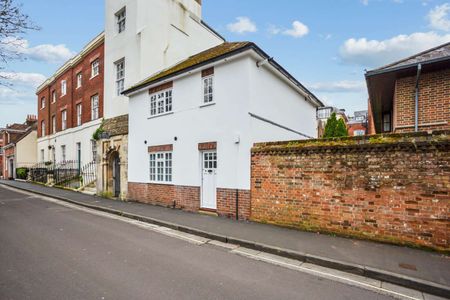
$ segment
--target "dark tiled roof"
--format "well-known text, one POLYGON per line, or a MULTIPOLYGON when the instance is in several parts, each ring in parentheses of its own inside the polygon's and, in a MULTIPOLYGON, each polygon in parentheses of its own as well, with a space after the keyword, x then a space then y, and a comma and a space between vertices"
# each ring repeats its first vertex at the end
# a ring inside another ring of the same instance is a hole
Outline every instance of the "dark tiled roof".
POLYGON ((124 92, 125 93, 146 85, 150 84, 162 78, 167 77, 174 74, 208 61, 213 59, 230 53, 234 51, 239 50, 247 46, 253 44, 249 42, 226 42, 217 46, 204 51, 194 55, 179 63, 160 72, 155 74, 144 80, 138 83, 124 92))
POLYGON ((128 134, 128 113, 127 115, 123 115, 109 119, 106 119, 103 124, 103 130, 111 136, 125 135, 128 134))
POLYGON ((29 127, 28 126, 27 124, 21 124, 15 123, 10 125, 5 129, 21 130, 25 130, 29 127))
POLYGON ((434 60, 447 57, 450 59, 450 42, 439 46, 425 51, 412 56, 401 60, 371 71, 372 72, 383 71, 387 71, 401 67, 407 66, 434 60))

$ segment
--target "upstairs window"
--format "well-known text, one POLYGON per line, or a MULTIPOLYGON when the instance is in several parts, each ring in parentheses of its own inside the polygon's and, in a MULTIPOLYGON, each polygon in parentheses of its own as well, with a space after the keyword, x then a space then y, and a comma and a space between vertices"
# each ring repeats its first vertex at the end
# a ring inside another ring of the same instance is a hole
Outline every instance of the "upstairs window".
POLYGON ((45 120, 41 121, 41 136, 45 136, 46 134, 46 130, 45 121, 43 121, 45 120))
POLYGON ((52 92, 52 103, 55 103, 56 101, 56 92, 54 89, 52 92))
POLYGON ((116 20, 117 32, 120 33, 124 31, 126 26, 126 9, 125 7, 123 8, 115 14, 116 20))
POLYGON ((83 125, 82 124, 82 105, 81 103, 76 105, 76 113, 77 119, 76 117, 77 122, 77 126, 83 125))
POLYGON ((67 128, 67 111, 65 110, 64 109, 61 113, 61 130, 66 130, 67 128))
POLYGON ((213 92, 214 74, 214 68, 208 68, 210 69, 203 70, 202 73, 203 93, 203 103, 205 104, 212 103, 214 100, 213 92))
POLYGON ((125 59, 121 59, 115 63, 116 77, 116 93, 119 97, 124 90, 125 70, 125 59))
POLYGON ((77 88, 80 88, 82 85, 82 72, 79 72, 76 77, 77 77, 77 88))
POLYGON ((330 108, 319 108, 317 112, 317 118, 320 119, 328 119, 331 115, 331 113, 332 109, 330 108))
POLYGON ((170 112, 172 111, 172 89, 168 89, 163 91, 157 92, 150 95, 150 114, 151 116, 155 116, 170 112))
POLYGON ((52 134, 55 134, 56 132, 56 115, 53 115, 52 118, 52 134))
POLYGON ((95 120, 99 118, 99 95, 97 94, 91 97, 91 120, 95 120))
POLYGON ((67 91, 67 82, 66 80, 62 80, 61 83, 61 97, 66 95, 67 91))
POLYGON ((44 109, 46 104, 45 101, 45 97, 42 97, 41 100, 41 104, 40 102, 41 109, 44 109))
POLYGON ((99 75, 99 70, 100 66, 99 59, 98 59, 94 61, 93 61, 91 65, 91 78, 95 77, 95 76, 99 75))
POLYGON ((365 134, 365 130, 355 130, 354 132, 354 136, 364 136, 365 134))

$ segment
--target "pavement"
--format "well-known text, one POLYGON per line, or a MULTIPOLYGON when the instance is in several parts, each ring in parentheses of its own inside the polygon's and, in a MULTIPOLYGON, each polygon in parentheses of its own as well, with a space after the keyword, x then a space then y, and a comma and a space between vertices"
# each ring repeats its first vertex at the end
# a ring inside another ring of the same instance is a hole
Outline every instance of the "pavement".
POLYGON ((99 216, 80 210, 43 200, 39 195, 27 195, 0 187, 0 299, 212 299, 374 299, 392 299, 389 296, 271 264, 265 263, 234 254, 224 248, 207 243, 201 245, 168 236, 115 219, 99 216))
POLYGON ((389 282, 435 295, 450 297, 450 257, 443 254, 404 247, 367 241, 350 239, 283 228, 275 226, 250 222, 237 221, 144 204, 131 202, 125 202, 101 198, 80 193, 23 182, 13 181, 0 181, 0 183, 28 191, 56 198, 61 200, 147 222, 160 225, 222 241, 241 245, 246 247, 296 259, 323 266, 333 268, 379 280, 389 282))

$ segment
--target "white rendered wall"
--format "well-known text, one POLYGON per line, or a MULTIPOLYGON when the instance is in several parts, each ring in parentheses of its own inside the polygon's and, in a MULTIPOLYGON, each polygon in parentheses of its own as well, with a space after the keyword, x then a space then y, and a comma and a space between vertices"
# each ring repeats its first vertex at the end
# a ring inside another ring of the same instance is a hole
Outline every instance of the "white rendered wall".
POLYGON ((37 160, 41 162, 41 151, 43 148, 45 161, 52 161, 52 151, 47 147, 51 146, 55 146, 55 151, 56 162, 60 162, 62 159, 61 145, 66 145, 66 160, 78 160, 76 145, 77 143, 81 143, 81 166, 85 165, 93 160, 91 142, 93 133, 94 133, 101 123, 101 119, 98 119, 74 128, 70 128, 52 135, 39 138, 37 142, 37 160))
POLYGON ((198 149, 198 142, 217 142, 218 163, 217 178, 217 188, 250 189, 250 150, 254 142, 300 139, 299 135, 250 117, 249 112, 259 115, 299 131, 313 136, 315 132, 315 107, 308 102, 295 90, 268 70, 257 68, 255 59, 248 55, 214 67, 214 92, 215 106, 200 107, 202 99, 202 84, 200 71, 174 81, 173 92, 173 113, 149 119, 149 104, 150 98, 147 90, 133 96, 130 101, 129 146, 129 182, 149 183, 149 167, 148 146, 173 144, 173 185, 201 186, 201 159, 198 149))
POLYGON ((224 42, 198 21, 201 19, 201 6, 194 0, 106 0, 105 11, 105 73, 104 114, 105 118, 110 118, 128 113, 128 98, 124 96, 116 96, 114 62, 125 57, 125 88, 129 87, 153 74, 174 64, 190 56, 224 42), (115 14, 126 5, 126 30, 119 34, 117 32, 115 14))
POLYGON ((35 164, 37 161, 36 151, 37 139, 37 131, 35 130, 31 132, 25 137, 18 142, 16 146, 16 157, 15 157, 17 166, 18 165, 23 164, 35 164))

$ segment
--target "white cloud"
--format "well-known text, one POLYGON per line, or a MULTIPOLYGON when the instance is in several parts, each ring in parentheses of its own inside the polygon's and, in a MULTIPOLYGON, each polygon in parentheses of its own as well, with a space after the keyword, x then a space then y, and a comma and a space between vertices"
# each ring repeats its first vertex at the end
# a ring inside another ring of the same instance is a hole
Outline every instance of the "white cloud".
POLYGON ((250 18, 246 17, 237 17, 235 22, 227 25, 227 29, 232 32, 241 34, 248 33, 246 32, 252 33, 257 31, 257 27, 256 25, 250 18))
POLYGON ((319 92, 335 93, 348 92, 361 92, 366 89, 366 85, 364 81, 360 81, 342 80, 343 81, 326 82, 322 82, 314 83, 307 86, 312 90, 319 92))
POLYGON ((409 56, 450 41, 450 34, 441 35, 435 32, 428 32, 424 33, 419 32, 408 35, 400 35, 384 40, 369 40, 366 38, 358 38, 360 39, 351 38, 344 42, 340 49, 340 56, 343 61, 347 63, 351 63, 369 67, 374 67, 383 65, 409 56))
POLYGON ((431 28, 444 31, 450 31, 450 20, 449 16, 450 8, 450 4, 448 3, 444 3, 446 4, 439 5, 432 9, 429 13, 427 17, 429 21, 430 25, 431 28))
POLYGON ((5 80, 8 81, 12 83, 13 84, 35 88, 37 87, 45 81, 46 77, 42 74, 37 73, 7 72, 0 72, 0 77, 4 78, 8 78, 5 80))
POLYGON ((295 38, 299 38, 304 36, 308 34, 309 33, 309 29, 306 25, 301 22, 296 20, 292 24, 292 28, 287 30, 285 30, 281 33, 295 38))
POLYGON ((74 56, 75 54, 63 44, 54 45, 52 44, 44 44, 31 47, 30 46, 28 41, 24 39, 14 38, 9 38, 1 41, 1 47, 9 51, 16 52, 28 58, 36 61, 40 61, 50 63, 60 63, 64 62, 74 56))

